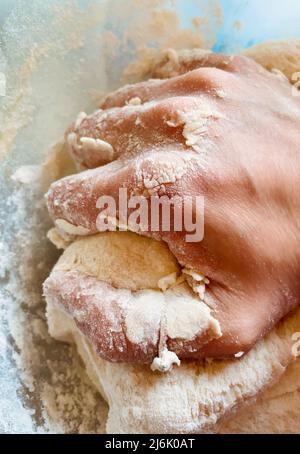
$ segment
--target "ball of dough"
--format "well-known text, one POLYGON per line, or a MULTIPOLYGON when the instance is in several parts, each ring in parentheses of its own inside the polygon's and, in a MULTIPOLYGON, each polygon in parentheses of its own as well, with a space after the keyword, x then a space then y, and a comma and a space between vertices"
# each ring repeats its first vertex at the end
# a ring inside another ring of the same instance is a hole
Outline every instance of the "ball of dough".
POLYGON ((106 232, 79 239, 73 243, 67 248, 55 267, 55 270, 64 271, 69 271, 76 270, 97 278, 117 288, 125 288, 134 291, 145 289, 158 289, 158 282, 164 277, 174 273, 180 274, 180 268, 178 263, 174 256, 170 251, 166 243, 143 237, 131 232, 106 232))
POLYGON ((270 71, 275 70, 281 71, 290 81, 294 82, 300 79, 293 79, 293 75, 297 73, 300 75, 300 40, 294 39, 296 40, 282 41, 271 41, 256 45, 244 51, 242 54, 254 60, 270 71))

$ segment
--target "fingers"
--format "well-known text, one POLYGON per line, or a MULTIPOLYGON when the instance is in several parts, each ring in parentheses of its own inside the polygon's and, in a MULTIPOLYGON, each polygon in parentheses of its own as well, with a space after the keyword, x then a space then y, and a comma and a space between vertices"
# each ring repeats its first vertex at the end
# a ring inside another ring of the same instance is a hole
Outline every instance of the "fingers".
POLYGON ((128 105, 137 106, 153 100, 160 100, 178 96, 184 96, 188 93, 191 95, 204 94, 208 91, 219 88, 224 78, 221 74, 209 72, 204 70, 193 70, 168 79, 151 79, 147 81, 125 86, 115 92, 109 94, 102 103, 100 107, 103 109, 107 109, 115 107, 123 107, 128 105))
POLYGON ((163 339, 163 348, 168 347, 180 358, 191 358, 197 356, 204 344, 221 335, 219 326, 217 321, 211 317, 208 307, 194 297, 185 284, 174 290, 170 290, 165 293, 153 290, 143 290, 135 292, 124 289, 117 289, 101 281, 77 271, 71 271, 67 272, 54 270, 43 286, 46 300, 63 308, 74 320, 78 327, 94 346, 98 354, 107 361, 120 362, 151 363, 159 354, 160 345, 163 339))
POLYGON ((145 148, 150 148, 158 144, 162 146, 169 141, 183 143, 182 136, 174 119, 178 113, 196 110, 204 103, 205 109, 213 110, 219 94, 225 88, 232 89, 233 83, 231 74, 259 68, 254 62, 244 57, 227 56, 200 51, 189 51, 176 54, 177 58, 169 56, 167 62, 163 58, 155 64, 152 71, 154 77, 160 77, 166 80, 152 80, 133 85, 127 86, 109 95, 102 104, 101 108, 91 115, 80 114, 74 124, 66 134, 66 138, 70 151, 81 170, 104 165, 125 155, 141 153, 145 148))
MULTIPOLYGON (((201 302, 184 283, 164 292, 152 290, 143 290, 135 292, 125 289, 117 289, 95 278, 78 271, 54 271, 44 283, 44 292, 46 300, 64 309, 75 321, 78 327, 94 346, 99 355, 108 361, 150 363, 159 355, 161 340, 163 340, 163 347, 173 352, 181 359, 190 359, 242 357, 262 338, 269 332, 271 326, 265 324, 265 312, 272 312, 272 301, 268 295, 269 301, 257 295, 237 295, 230 291, 220 290, 215 286, 206 288, 205 299, 206 303, 201 302)), ((279 314, 276 319, 277 323, 283 314, 279 314)))
POLYGON ((127 332, 130 326, 126 327, 124 321, 131 305, 138 304, 138 295, 135 299, 129 290, 121 289, 116 289, 95 278, 76 271, 66 272, 54 271, 44 283, 44 292, 46 299, 64 309, 74 320, 77 326, 90 341, 100 356, 108 361, 119 362, 150 362, 157 354, 158 337, 160 321, 160 311, 153 314, 144 314, 146 318, 147 334, 146 342, 141 342, 143 334, 136 338, 140 342, 131 342, 127 332))
POLYGON ((169 78, 200 68, 215 68, 229 72, 239 72, 244 71, 248 68, 259 67, 249 59, 239 56, 229 56, 220 54, 216 54, 202 49, 193 49, 191 50, 178 51, 172 50, 167 50, 154 64, 151 70, 150 77, 159 78, 169 78))
MULTIPOLYGON (((148 149, 157 147, 161 149, 168 145, 175 143, 177 147, 181 144, 185 149, 185 142, 182 133, 182 127, 178 119, 178 113, 199 108, 199 100, 190 96, 183 96, 178 95, 164 99, 159 99, 142 105, 117 107, 106 110, 98 110, 93 114, 83 118, 72 127, 66 134, 66 139, 71 153, 82 169, 99 167, 119 158, 131 157, 140 154, 148 149)), ((186 91, 184 83, 181 89, 182 94, 186 91)))
MULTIPOLYGON (((163 229, 161 222, 161 216, 157 213, 158 228, 152 229, 151 204, 151 197, 161 197, 160 202, 163 206, 169 204, 169 199, 176 196, 181 199, 187 193, 183 191, 182 184, 188 185, 191 177, 197 172, 198 161, 192 152, 183 153, 179 150, 163 150, 147 152, 135 159, 124 161, 118 160, 104 166, 67 177, 52 184, 46 196, 47 207, 50 214, 60 232, 72 235, 85 235, 107 230, 103 217, 119 220, 130 230, 152 236, 156 238, 163 229), (137 209, 139 203, 142 203, 143 215, 135 225, 130 215, 137 209), (124 204, 120 207, 120 188, 123 192, 128 210, 124 215, 124 204)), ((174 218, 170 217, 170 228, 165 228, 166 235, 174 229, 174 218)), ((199 170, 199 185, 201 174, 199 170)))
POLYGON ((136 130, 137 109, 134 106, 122 109, 113 109, 108 111, 98 110, 88 116, 79 116, 75 123, 66 133, 66 141, 68 145, 70 153, 78 164, 79 170, 84 170, 90 168, 95 168, 104 165, 117 159, 120 155, 122 151, 130 149, 131 131, 136 130))
POLYGON ((122 87, 114 92, 108 94, 102 102, 100 106, 103 109, 108 109, 114 107, 122 107, 128 105, 134 106, 135 105, 140 105, 151 100, 156 99, 161 96, 166 94, 163 87, 166 87, 166 81, 158 79, 153 79, 130 85, 126 85, 122 87))
POLYGON ((178 129, 178 113, 196 110, 204 106, 206 111, 213 111, 217 101, 218 95, 223 89, 232 85, 232 80, 229 86, 230 72, 239 65, 229 57, 206 53, 194 61, 183 60, 177 75, 167 80, 152 80, 132 85, 126 86, 107 97, 100 107, 106 110, 101 109, 89 116, 80 115, 71 129, 67 132, 67 140, 70 150, 81 169, 92 168, 103 165, 127 154, 140 153, 146 148, 157 145, 162 146, 169 141, 183 143, 183 138, 178 129))
POLYGON ((46 201, 49 213, 60 233, 73 236, 78 236, 91 234, 97 232, 97 218, 99 211, 97 208, 97 202, 100 196, 105 195, 109 195, 118 201, 118 195, 119 185, 123 184, 127 187, 134 187, 135 178, 132 163, 124 165, 116 160, 108 165, 76 174, 62 179, 52 184, 46 196, 46 201))

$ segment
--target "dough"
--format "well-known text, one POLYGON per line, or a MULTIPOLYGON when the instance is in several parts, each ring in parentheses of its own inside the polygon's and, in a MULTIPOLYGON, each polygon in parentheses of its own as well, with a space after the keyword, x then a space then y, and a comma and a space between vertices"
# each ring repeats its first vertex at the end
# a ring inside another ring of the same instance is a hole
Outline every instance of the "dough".
MULTIPOLYGON (((223 417, 235 410, 237 406, 244 405, 271 383, 277 380, 283 373, 288 364, 295 359, 292 354, 292 335, 300 325, 300 310, 294 315, 281 322, 278 327, 246 355, 239 359, 224 361, 204 362, 181 362, 181 367, 176 367, 168 374, 153 373, 148 366, 135 365, 126 363, 112 363, 101 359, 87 339, 78 329, 72 319, 48 298, 47 305, 47 313, 50 334, 57 339, 74 341, 87 367, 87 371, 98 388, 108 402, 110 408, 107 429, 108 433, 195 433, 216 430, 215 424, 223 417)), ((113 244, 110 235, 115 236, 115 240, 119 245, 127 242, 127 236, 122 231, 109 234, 96 235, 93 242, 99 239, 104 249, 113 244)), ((128 257, 120 253, 116 258, 119 270, 128 267, 128 257)), ((100 259, 97 270, 98 276, 105 272, 106 262, 100 259)), ((120 276, 120 282, 116 273, 113 280, 117 286, 126 279, 126 274, 120 276)), ((155 268, 148 268, 149 282, 154 282, 155 268)), ((83 248, 84 257, 89 262, 88 251, 94 252, 97 248, 83 248)), ((128 272, 127 288, 137 285, 128 272)), ((131 244, 137 246, 142 237, 132 235, 131 244)), ((157 252, 164 251, 164 243, 156 243, 157 252)), ((64 254, 57 266, 62 267, 64 254)), ((76 262, 71 261, 72 268, 76 270, 76 262)), ((77 266, 82 267, 81 259, 77 266)), ((167 261, 172 257, 166 255, 167 261)))
MULTIPOLYGON (((300 407, 299 363, 292 354, 292 335, 300 328, 300 309, 281 322, 265 339, 260 342, 246 355, 234 360, 207 362, 182 362, 181 367, 173 369, 171 373, 162 375, 151 371, 147 366, 127 364, 114 364, 101 359, 95 353, 92 346, 76 327, 74 321, 49 301, 47 305, 47 313, 50 333, 57 339, 76 342, 79 353, 83 357, 89 375, 108 403, 110 408, 107 426, 108 433, 195 433, 213 431, 246 433, 251 432, 262 433, 297 432, 296 420, 297 412, 300 407), (280 382, 263 395, 264 399, 249 409, 245 409, 234 417, 236 410, 252 401, 267 387, 279 379, 291 362, 293 364, 280 382), (222 418, 231 414, 233 419, 223 422, 222 418)), ((95 245, 91 248, 84 246, 88 239, 82 239, 79 247, 85 250, 85 264, 75 262, 76 252, 69 247, 68 252, 71 265, 75 268, 84 266, 92 275, 112 280, 106 260, 120 271, 119 281, 113 284, 128 287, 146 285, 152 289, 159 276, 164 277, 149 264, 147 283, 139 281, 139 272, 131 258, 122 256, 116 264, 111 256, 111 239, 108 234, 104 234, 99 247, 95 245), (106 258, 96 263, 95 257, 100 250, 106 258)), ((247 50, 244 54, 254 59, 270 70, 277 69, 291 79, 294 73, 300 70, 300 41, 266 43, 247 50)), ((166 275, 176 271, 178 266, 166 250, 161 249, 161 243, 157 255, 168 261, 166 275)), ((135 241, 131 246, 135 250, 135 241)))
POLYGON ((244 51, 243 55, 253 59, 270 71, 274 70, 278 70, 286 76, 291 82, 295 82, 300 79, 300 42, 299 38, 294 40, 284 41, 271 41, 256 45, 244 51), (293 74, 299 73, 297 78, 293 74))
MULTIPOLYGON (((205 288, 205 276, 184 270, 182 274, 180 267, 165 243, 128 232, 107 232, 75 240, 63 253, 48 279, 44 282, 44 292, 47 300, 61 307, 74 318, 77 325, 91 342, 100 356, 105 359, 115 361, 149 363, 155 359, 157 352, 165 358, 177 358, 175 363, 179 363, 176 353, 180 358, 185 357, 186 350, 192 354, 198 343, 219 337, 222 335, 218 321, 211 315, 211 310, 190 287, 185 276, 196 280, 195 288, 199 288, 199 281, 205 288), (173 355, 166 355, 166 348, 172 349, 173 355)), ((167 371, 171 368, 172 362, 158 361, 154 364, 162 364, 161 371, 167 371), (163 364, 170 364, 169 368, 163 364)))
MULTIPOLYGON (((195 433, 216 430, 216 423, 224 416, 234 411, 239 405, 244 405, 271 383, 277 380, 281 376, 288 364, 294 360, 292 353, 292 335, 300 324, 300 310, 283 322, 248 354, 239 359, 226 361, 202 362, 181 362, 181 366, 164 375, 152 372, 149 367, 130 364, 111 363, 100 358, 85 336, 80 332, 71 318, 48 299, 47 311, 49 330, 53 337, 63 340, 74 341, 87 367, 88 373, 109 404, 110 409, 107 429, 108 433, 195 433)), ((80 269, 113 282, 116 287, 124 286, 129 289, 145 287, 145 282, 140 276, 147 277, 147 285, 155 287, 155 283, 160 276, 157 272, 158 260, 163 270, 170 271, 178 266, 164 243, 144 238, 132 233, 120 232, 111 232, 84 239, 80 239, 67 248, 56 266, 57 269, 72 270, 80 269), (136 253, 143 250, 144 241, 155 250, 151 264, 145 273, 145 255, 136 253), (114 260, 114 267, 108 268, 107 262, 111 256, 114 260)))
POLYGON ((55 270, 66 271, 77 270, 98 278, 99 280, 104 281, 117 288, 126 288, 134 291, 145 289, 159 289, 158 284, 161 279, 173 273, 180 274, 180 268, 178 262, 168 248, 166 244, 144 237, 139 237, 135 234, 130 232, 107 232, 80 239, 71 244, 66 250, 61 258, 55 266, 55 270))

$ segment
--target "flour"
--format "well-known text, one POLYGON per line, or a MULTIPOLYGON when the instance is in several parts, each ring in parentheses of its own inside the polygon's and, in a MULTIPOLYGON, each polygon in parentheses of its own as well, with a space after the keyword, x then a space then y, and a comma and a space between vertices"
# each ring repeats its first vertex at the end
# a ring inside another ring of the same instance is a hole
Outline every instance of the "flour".
POLYGON ((99 154, 101 157, 105 162, 109 162, 113 160, 114 154, 114 150, 112 146, 107 142, 98 138, 96 139, 89 137, 81 137, 80 140, 82 147, 83 151, 88 150, 86 149, 90 150, 95 153, 99 154))
POLYGON ((243 357, 245 353, 241 351, 242 352, 239 352, 234 355, 236 357, 234 358, 239 358, 243 357))
MULTIPOLYGON (((265 401, 249 408, 223 423, 221 428, 216 427, 216 418, 224 417, 229 410, 235 414, 236 407, 246 402, 251 403, 253 388, 259 389, 266 380, 279 378, 286 366, 287 354, 290 348, 289 332, 296 328, 299 318, 299 314, 278 331, 272 333, 260 344, 238 361, 188 362, 182 360, 181 367, 175 368, 170 373, 156 374, 146 365, 118 364, 110 363, 99 358, 92 346, 76 327, 73 320, 49 304, 48 309, 51 334, 59 339, 73 339, 86 365, 89 377, 108 402, 110 408, 107 425, 108 433, 175 433, 195 433, 215 431, 241 433, 261 432, 268 433, 272 432, 279 433, 281 428, 288 429, 282 419, 281 407, 286 415, 291 415, 291 422, 294 432, 297 433, 297 417, 298 405, 291 405, 290 391, 295 401, 299 388, 299 362, 286 374, 286 379, 264 394, 265 401), (281 403, 277 409, 275 402, 281 403), (265 420, 266 411, 269 417, 265 420), (263 429, 269 427, 269 432, 263 429), (239 419, 243 420, 242 426, 239 419)), ((168 365, 169 360, 177 360, 174 356, 164 352, 158 365, 168 365)))
POLYGON ((161 196, 164 194, 166 185, 175 183, 179 180, 189 171, 190 171, 194 161, 189 157, 180 156, 180 167, 176 166, 177 162, 170 162, 169 158, 164 159, 162 158, 158 161, 150 156, 136 161, 135 172, 136 182, 137 188, 136 192, 138 195, 140 191, 143 196, 154 196, 159 194, 161 196))
MULTIPOLYGON (((101 160, 103 164, 111 162, 114 158, 114 150, 111 144, 99 138, 87 137, 79 137, 78 133, 72 130, 67 136, 67 141, 71 154, 74 153, 76 158, 75 160, 78 168, 78 170, 82 170, 81 166, 84 159, 84 155, 88 152, 90 156, 96 157, 101 160)), ((74 125, 75 128, 80 126, 81 122, 86 118, 87 118, 85 113, 80 113, 74 125)), ((85 168, 84 164, 82 168, 85 168)), ((100 111, 98 109, 97 113, 100 111)))
MULTIPOLYGON (((180 361, 175 352, 167 350, 167 338, 173 339, 192 340, 204 334, 209 335, 210 340, 220 337, 222 334, 218 321, 211 316, 210 309, 190 292, 187 286, 183 283, 173 287, 163 293, 164 299, 161 309, 163 308, 161 319, 159 350, 159 355, 153 361, 151 365, 151 370, 157 370, 164 373, 172 370, 173 363, 180 367, 180 361)), ((173 286, 174 284, 174 276, 173 278, 173 286)))
POLYGON ((128 105, 140 105, 142 104, 142 100, 138 97, 134 97, 132 98, 128 101, 125 103, 128 105))
POLYGON ((130 307, 126 314, 125 323, 127 337, 132 342, 138 344, 142 344, 149 341, 150 338, 155 344, 158 339, 159 329, 161 317, 161 313, 164 302, 164 298, 162 293, 157 291, 156 292, 149 290, 144 290, 135 295, 133 304, 130 307))
MULTIPOLYGON (((6 275, 10 278, 0 290, 1 300, 5 305, 9 332, 14 340, 12 345, 7 336, 6 351, 1 359, 11 384, 13 380, 9 367, 9 354, 18 370, 20 381, 17 385, 19 396, 23 396, 29 420, 25 415, 23 407, 19 406, 19 401, 12 391, 6 390, 5 401, 0 393, 1 407, 14 418, 14 423, 19 425, 18 433, 30 433, 34 432, 45 433, 92 433, 104 431, 107 410, 106 406, 93 387, 75 350, 63 344, 58 345, 49 335, 45 315, 45 310, 40 291, 41 285, 47 273, 57 259, 57 255, 46 238, 46 233, 50 225, 43 199, 43 195, 49 184, 49 176, 56 172, 57 162, 63 163, 63 157, 57 153, 57 147, 54 152, 55 156, 50 168, 48 163, 43 166, 31 168, 22 168, 15 173, 18 177, 13 179, 13 191, 6 201, 5 212, 9 211, 10 215, 6 222, 7 233, 4 232, 2 237, 5 241, 5 250, 0 250, 6 258, 6 275), (9 238, 13 229, 17 232, 11 244, 9 238), (4 404, 10 394, 9 411, 4 404), (10 254, 6 249, 10 243, 10 254)), ((13 430, 10 422, 7 428, 4 416, 1 422, 1 431, 9 433, 13 430)), ((5 379, 1 371, 1 380, 5 379)), ((4 392, 4 380, 1 388, 4 392)), ((1 256, 2 266, 4 262, 1 256)))
POLYGON ((165 373, 165 372, 169 372, 171 371, 174 364, 175 364, 180 367, 180 361, 176 354, 173 352, 166 349, 164 349, 161 353, 159 357, 156 357, 153 361, 151 365, 151 370, 153 371, 157 371, 165 373))
POLYGON ((193 148, 196 151, 202 152, 207 149, 208 137, 208 129, 211 121, 220 119, 222 116, 221 114, 209 107, 206 109, 198 109, 194 111, 187 112, 181 113, 181 120, 184 125, 183 130, 183 135, 186 140, 186 145, 193 148))
POLYGON ((210 284, 209 283, 209 280, 203 275, 192 270, 184 268, 182 272, 186 279, 188 283, 195 293, 199 295, 201 301, 204 301, 205 295, 206 285, 210 284))
POLYGON ((210 332, 210 339, 217 338, 222 335, 220 326, 217 320, 211 316, 210 310, 208 306, 202 302, 190 292, 185 284, 181 284, 180 286, 172 288, 165 293, 166 301, 166 332, 168 336, 173 339, 179 338, 192 340, 197 336, 210 332))
POLYGON ((14 181, 27 184, 33 182, 37 180, 41 177, 40 172, 41 168, 37 165, 26 165, 28 166, 23 166, 19 167, 11 177, 14 181))

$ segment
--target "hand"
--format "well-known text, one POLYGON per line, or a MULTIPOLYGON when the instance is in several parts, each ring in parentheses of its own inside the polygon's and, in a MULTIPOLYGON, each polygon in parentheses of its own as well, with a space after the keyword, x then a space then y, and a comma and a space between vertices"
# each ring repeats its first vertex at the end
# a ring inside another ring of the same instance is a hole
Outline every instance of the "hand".
POLYGON ((246 352, 280 320, 299 304, 300 286, 300 202, 300 109, 299 98, 293 97, 291 85, 245 57, 230 57, 200 52, 191 57, 187 53, 172 64, 159 64, 152 69, 152 76, 172 76, 166 79, 154 79, 123 88, 107 97, 100 109, 71 128, 68 133, 72 153, 82 168, 91 169, 56 182, 51 187, 47 197, 49 211, 54 220, 62 219, 75 226, 84 227, 83 233, 95 233, 98 211, 95 204, 101 195, 110 195, 118 199, 118 188, 125 187, 130 193, 149 193, 148 181, 159 180, 154 192, 170 196, 204 195, 205 201, 205 239, 199 243, 187 243, 185 239, 186 231, 150 233, 154 238, 165 241, 181 265, 202 273, 210 279, 204 299, 221 326, 223 336, 198 347, 195 357, 227 357, 241 351, 246 352), (89 142, 81 138, 101 139, 109 144, 89 142))

